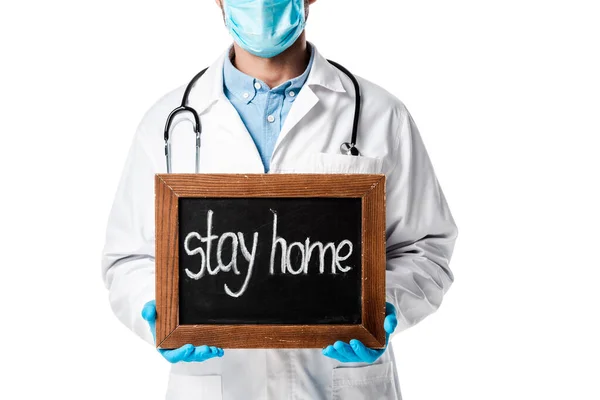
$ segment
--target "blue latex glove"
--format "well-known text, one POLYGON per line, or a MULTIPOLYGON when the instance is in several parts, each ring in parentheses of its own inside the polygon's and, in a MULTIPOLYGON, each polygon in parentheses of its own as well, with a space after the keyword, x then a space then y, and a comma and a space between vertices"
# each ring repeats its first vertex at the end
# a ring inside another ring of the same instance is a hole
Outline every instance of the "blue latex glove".
POLYGON ((386 345, 384 349, 373 349, 366 347, 361 341, 354 339, 350 340, 349 344, 341 341, 338 341, 333 344, 328 346, 322 351, 325 356, 335 359, 341 362, 356 362, 373 363, 384 353, 387 347, 390 334, 396 329, 397 325, 396 308, 391 304, 386 302, 386 316, 384 320, 384 329, 386 332, 386 345))
MULTIPOLYGON (((207 345, 196 347, 190 344, 187 344, 179 348, 171 350, 158 348, 159 353, 168 361, 171 363, 186 362, 201 362, 216 357, 222 357, 224 353, 223 349, 207 345)), ((156 340, 155 326, 156 312, 156 303, 154 299, 144 305, 142 312, 142 316, 148 323, 155 342, 156 340)))

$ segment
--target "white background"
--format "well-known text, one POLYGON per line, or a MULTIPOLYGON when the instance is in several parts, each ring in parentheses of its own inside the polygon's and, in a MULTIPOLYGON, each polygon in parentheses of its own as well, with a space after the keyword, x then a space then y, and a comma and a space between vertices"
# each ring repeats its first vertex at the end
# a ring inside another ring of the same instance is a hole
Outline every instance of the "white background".
MULTIPOLYGON (((354 72, 385 87, 405 103, 419 127, 460 230, 452 265, 456 280, 439 312, 394 339, 404 399, 600 399, 599 231, 600 37, 598 1, 377 0, 319 0, 312 8, 306 35, 326 57, 336 60, 354 72)), ((170 366, 150 347, 132 334, 113 317, 99 272, 106 220, 132 135, 144 112, 164 93, 188 81, 197 71, 211 63, 231 41, 213 0, 43 1, 2 1, 0 8, 0 132, 1 200, 0 355, 0 399, 162 399, 170 366)))

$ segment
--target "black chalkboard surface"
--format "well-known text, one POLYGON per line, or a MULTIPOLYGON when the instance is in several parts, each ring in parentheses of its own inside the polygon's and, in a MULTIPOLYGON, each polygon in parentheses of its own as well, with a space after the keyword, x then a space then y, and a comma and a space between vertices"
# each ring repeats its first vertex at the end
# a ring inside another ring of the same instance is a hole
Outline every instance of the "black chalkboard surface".
POLYGON ((385 313, 385 174, 157 174, 155 178, 156 278, 156 346, 162 348, 176 348, 185 344, 218 346, 224 348, 322 348, 339 340, 358 339, 370 348, 383 348, 386 342, 383 322, 385 313))
POLYGON ((194 324, 356 324, 361 322, 361 198, 180 198, 179 203, 179 291, 179 321, 181 325, 194 324), (256 252, 250 257, 243 255, 245 249, 250 254, 257 237, 256 252))

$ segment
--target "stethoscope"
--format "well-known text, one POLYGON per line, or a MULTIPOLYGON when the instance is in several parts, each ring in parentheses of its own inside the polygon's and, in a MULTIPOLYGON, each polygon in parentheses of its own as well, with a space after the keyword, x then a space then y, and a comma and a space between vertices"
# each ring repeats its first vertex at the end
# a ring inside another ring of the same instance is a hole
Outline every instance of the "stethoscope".
MULTIPOLYGON (((201 71, 191 80, 187 86, 183 96, 181 105, 173 110, 169 115, 167 119, 164 131, 165 153, 167 168, 167 172, 171 174, 170 138, 169 134, 173 120, 178 115, 185 112, 191 113, 193 117, 193 121, 194 131, 196 135, 196 159, 195 172, 199 173, 200 157, 200 137, 202 130, 199 116, 196 110, 188 105, 189 95, 193 86, 204 74, 208 68, 201 71)), ((346 155, 359 156, 360 152, 356 146, 358 125, 361 105, 361 97, 359 84, 354 75, 341 65, 328 59, 328 62, 337 68, 348 76, 352 82, 355 90, 355 105, 351 141, 342 143, 340 147, 340 152, 346 155)))

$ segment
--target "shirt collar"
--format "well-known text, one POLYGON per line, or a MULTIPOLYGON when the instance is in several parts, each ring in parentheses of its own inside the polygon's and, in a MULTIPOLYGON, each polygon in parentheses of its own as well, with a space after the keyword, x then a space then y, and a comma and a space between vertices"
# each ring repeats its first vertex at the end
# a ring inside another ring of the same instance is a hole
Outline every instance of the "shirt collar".
MULTIPOLYGON (((199 114, 203 113, 205 110, 219 100, 228 100, 224 93, 224 68, 225 62, 230 53, 230 47, 224 52, 212 63, 206 72, 193 86, 189 96, 189 105, 196 109, 199 114)), ((346 92, 340 76, 342 72, 328 62, 326 58, 321 55, 315 45, 310 43, 313 50, 312 60, 312 64, 305 83, 308 86, 320 86, 335 92, 346 92)))
MULTIPOLYGON (((251 102, 258 91, 265 92, 269 90, 267 85, 262 81, 246 74, 237 69, 232 63, 230 57, 231 57, 232 45, 226 54, 223 66, 223 86, 225 93, 229 92, 247 104, 251 102)), ((312 68, 315 57, 315 50, 313 45, 308 43, 311 54, 308 65, 303 73, 299 76, 289 80, 270 90, 277 93, 285 92, 285 96, 291 100, 293 100, 306 81, 312 68)))
POLYGON ((228 91, 241 100, 248 103, 255 97, 256 91, 255 84, 258 80, 240 71, 232 64, 231 60, 232 46, 230 46, 224 59, 223 68, 223 91, 228 91))

